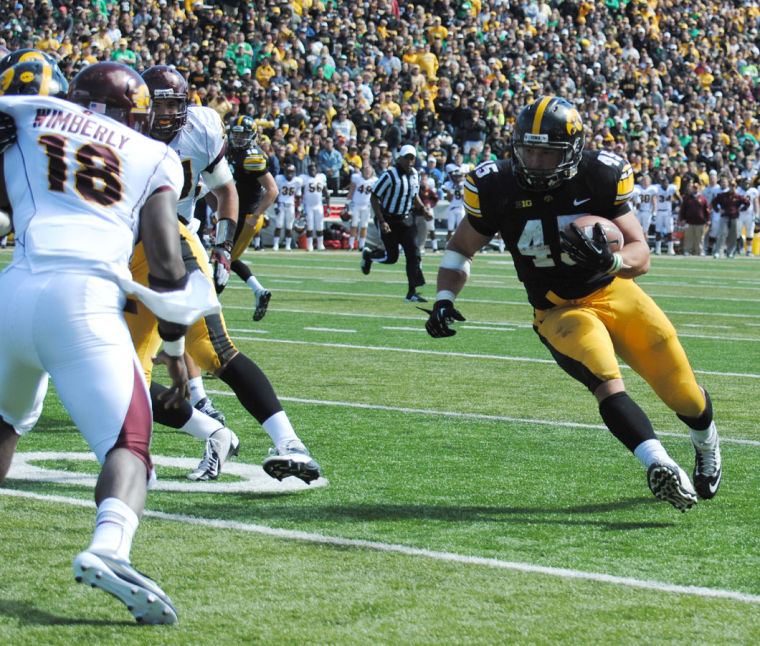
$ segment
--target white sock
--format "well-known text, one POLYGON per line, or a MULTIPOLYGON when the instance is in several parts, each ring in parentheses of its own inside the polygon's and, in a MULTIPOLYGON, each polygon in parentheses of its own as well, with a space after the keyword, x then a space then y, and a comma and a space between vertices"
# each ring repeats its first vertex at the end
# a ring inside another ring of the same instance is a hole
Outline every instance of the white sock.
POLYGON ((661 241, 656 241, 655 245, 655 249, 656 253, 660 253, 661 251, 661 241))
POLYGON ((190 379, 188 383, 190 388, 190 402, 192 406, 202 399, 207 396, 204 387, 201 376, 190 379))
POLYGON ((289 419, 284 411, 279 411, 266 420, 262 425, 264 429, 273 441, 275 447, 287 441, 295 439, 299 439, 295 432, 289 419))
POLYGON ((255 236, 253 243, 254 249, 260 249, 261 247, 261 240, 260 236, 255 236))
POLYGON ((279 236, 273 236, 273 248, 276 249, 279 247, 279 236))
POLYGON ((139 519, 136 513, 125 503, 117 498, 110 497, 103 500, 97 508, 96 525, 90 545, 88 549, 95 552, 103 552, 114 554, 118 558, 129 562, 132 539, 139 523, 139 519))
POLYGON ((324 246, 324 236, 317 236, 317 245, 319 249, 323 248, 324 246))
POLYGON ((217 420, 194 409, 190 419, 180 430, 193 436, 205 440, 216 431, 223 427, 217 420))
POLYGON ((252 290, 256 293, 263 290, 263 287, 256 278, 253 274, 252 276, 247 279, 246 283, 250 286, 252 290))
POLYGON ((668 253, 670 253, 674 252, 674 244, 673 242, 669 242, 668 245, 668 253))
POLYGON ((437 251, 438 248, 437 243, 437 239, 432 239, 431 242, 431 250, 433 251, 437 251))
POLYGON ((363 249, 366 243, 366 237, 362 238, 359 238, 359 240, 358 245, 359 249, 363 249))
POLYGON ((349 243, 348 241, 349 247, 348 245, 349 250, 353 250, 354 246, 355 239, 354 236, 350 236, 349 239, 349 243))
POLYGON ((313 249, 313 239, 312 237, 308 237, 307 240, 307 251, 312 251, 313 249))
POLYGON ((641 461, 643 465, 647 468, 656 462, 676 464, 674 460, 669 455, 661 443, 658 439, 649 439, 638 445, 634 451, 634 455, 641 461))
POLYGON ((691 437, 695 442, 700 443, 711 443, 714 438, 714 434, 717 434, 717 429, 713 420, 707 429, 699 431, 700 430, 690 429, 690 433, 691 437))
POLYGON ((290 237, 286 237, 285 240, 285 248, 289 250, 291 249, 291 239, 290 237))

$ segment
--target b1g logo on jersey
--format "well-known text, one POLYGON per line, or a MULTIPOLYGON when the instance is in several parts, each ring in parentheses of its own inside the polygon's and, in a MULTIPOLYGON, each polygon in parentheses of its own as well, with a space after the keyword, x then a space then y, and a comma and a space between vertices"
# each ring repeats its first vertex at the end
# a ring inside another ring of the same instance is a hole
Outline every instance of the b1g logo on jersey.
POLYGON ((531 199, 524 199, 526 200, 521 200, 515 201, 514 206, 515 208, 520 209, 525 208, 529 208, 533 206, 533 203, 531 199))

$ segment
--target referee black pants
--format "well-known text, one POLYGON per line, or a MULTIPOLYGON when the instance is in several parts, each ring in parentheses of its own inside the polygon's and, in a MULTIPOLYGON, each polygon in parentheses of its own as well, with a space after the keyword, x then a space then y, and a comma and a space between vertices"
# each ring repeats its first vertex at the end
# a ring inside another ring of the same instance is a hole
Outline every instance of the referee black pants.
POLYGON ((416 240, 416 228, 414 224, 414 217, 405 219, 395 219, 385 218, 391 230, 387 233, 379 232, 386 250, 375 250, 372 255, 373 261, 385 264, 395 264, 399 257, 399 245, 403 249, 406 261, 406 271, 408 282, 408 295, 412 295, 417 287, 426 284, 421 268, 421 259, 416 240))

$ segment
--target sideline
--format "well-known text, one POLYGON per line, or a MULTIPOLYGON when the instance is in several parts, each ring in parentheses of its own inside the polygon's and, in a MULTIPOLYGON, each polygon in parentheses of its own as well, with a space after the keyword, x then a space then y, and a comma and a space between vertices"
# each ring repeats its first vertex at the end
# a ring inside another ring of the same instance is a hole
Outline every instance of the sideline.
MULTIPOLYGON (((345 548, 353 548, 425 558, 433 560, 515 571, 531 574, 539 574, 565 579, 580 580, 696 597, 728 599, 745 603, 760 604, 760 595, 723 589, 680 585, 571 569, 550 567, 510 561, 416 548, 403 545, 356 539, 349 539, 294 530, 280 529, 234 521, 215 520, 146 510, 143 515, 148 517, 198 526, 247 532, 277 538, 345 548)), ((94 502, 73 498, 0 488, 0 495, 5 495, 42 501, 91 508, 95 507, 94 502)))

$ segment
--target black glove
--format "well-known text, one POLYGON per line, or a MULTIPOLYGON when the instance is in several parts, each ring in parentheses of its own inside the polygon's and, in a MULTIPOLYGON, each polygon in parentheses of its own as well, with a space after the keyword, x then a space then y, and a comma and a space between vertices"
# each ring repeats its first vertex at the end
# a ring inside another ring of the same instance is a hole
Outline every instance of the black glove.
POLYGON ((601 224, 597 222, 594 226, 592 239, 588 237, 575 222, 571 222, 569 227, 572 232, 568 235, 565 231, 560 231, 561 245, 562 250, 566 253, 576 265, 597 272, 608 272, 616 263, 614 253, 610 250, 606 234, 601 224))
POLYGON ((220 245, 215 245, 212 250, 210 257, 210 261, 212 265, 212 272, 215 289, 217 294, 221 294, 229 279, 231 270, 231 261, 230 248, 228 242, 220 245))
POLYGON ((17 141, 17 132, 15 123, 12 117, 6 113, 0 112, 0 155, 4 152, 17 141))
POLYGON ((432 337, 437 338, 447 337, 455 335, 456 331, 449 326, 457 321, 462 322, 466 320, 460 312, 454 308, 453 302, 449 300, 437 300, 434 305, 432 311, 422 308, 418 308, 430 314, 425 326, 427 331, 432 337))

